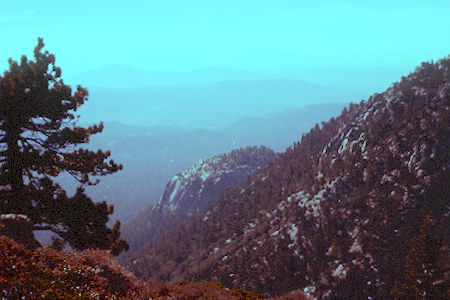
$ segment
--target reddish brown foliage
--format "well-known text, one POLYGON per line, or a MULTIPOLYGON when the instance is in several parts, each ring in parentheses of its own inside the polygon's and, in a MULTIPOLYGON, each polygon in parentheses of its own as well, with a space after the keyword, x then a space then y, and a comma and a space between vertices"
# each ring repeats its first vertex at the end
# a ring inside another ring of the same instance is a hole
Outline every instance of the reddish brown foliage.
POLYGON ((77 299, 126 298, 132 296, 138 296, 141 290, 139 283, 132 274, 114 263, 113 258, 109 252, 102 250, 88 250, 72 252, 62 252, 47 248, 40 248, 34 251, 26 249, 23 245, 4 236, 0 236, 0 295, 11 300, 25 296, 33 298, 38 297, 43 297, 47 299, 56 299, 60 298, 77 299))
MULTIPOLYGON (((113 257, 108 251, 95 249, 67 252, 46 248, 41 248, 34 250, 27 249, 21 244, 5 236, 0 236, 0 297, 8 299, 19 299, 24 296, 30 299, 166 299, 267 299, 264 295, 239 289, 235 290, 230 290, 218 283, 196 282, 192 283, 183 281, 175 284, 142 282, 124 268, 115 263, 113 257)), ((305 298, 288 296, 286 299, 307 299, 305 298)))

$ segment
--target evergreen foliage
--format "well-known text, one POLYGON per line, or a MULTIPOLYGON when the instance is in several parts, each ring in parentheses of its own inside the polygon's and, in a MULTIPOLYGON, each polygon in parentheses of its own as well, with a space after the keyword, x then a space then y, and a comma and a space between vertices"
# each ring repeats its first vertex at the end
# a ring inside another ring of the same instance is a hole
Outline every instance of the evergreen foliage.
POLYGON ((23 55, 19 63, 9 58, 9 69, 0 78, 0 214, 18 214, 25 215, 33 225, 33 230, 52 230, 76 249, 95 248, 109 249, 116 255, 128 247, 127 243, 120 239, 120 223, 116 223, 112 229, 105 227, 109 216, 113 211, 113 207, 104 203, 95 203, 84 193, 83 185, 96 185, 99 179, 95 180, 91 176, 101 176, 114 173, 123 167, 108 159, 111 152, 99 150, 95 152, 77 146, 89 142, 89 137, 102 131, 103 127, 102 123, 85 128, 76 125, 79 116, 74 115, 76 111, 88 98, 87 90, 78 86, 75 92, 61 78, 61 69, 55 65, 55 55, 42 51, 44 44, 42 39, 38 39, 38 43, 34 50, 34 62, 23 55), (69 173, 81 184, 73 198, 69 196, 53 179, 61 173, 69 173))

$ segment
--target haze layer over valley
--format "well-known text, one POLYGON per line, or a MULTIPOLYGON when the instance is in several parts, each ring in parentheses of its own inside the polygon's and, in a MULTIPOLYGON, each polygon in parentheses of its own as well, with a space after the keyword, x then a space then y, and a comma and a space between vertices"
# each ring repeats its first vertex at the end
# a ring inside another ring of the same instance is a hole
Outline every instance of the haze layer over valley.
MULTIPOLYGON (((151 205, 159 199, 167 182, 177 173, 206 158, 246 146, 263 145, 281 153, 316 124, 337 116, 349 102, 357 103, 374 91, 386 89, 401 70, 377 68, 345 68, 335 67, 298 70, 277 70, 251 71, 214 67, 187 72, 155 71, 112 64, 68 79, 68 83, 76 82, 90 87, 90 99, 80 110, 81 122, 87 124, 105 121, 105 128, 103 133, 92 138, 89 146, 93 149, 106 145, 112 152, 114 159, 124 164, 124 170, 101 180, 99 186, 87 187, 87 191, 93 198, 107 201, 115 205, 114 217, 126 221, 151 205)), ((65 186, 74 191, 75 185, 63 179, 65 186)))
MULTIPOLYGON (((84 86, 89 92, 89 99, 78 111, 81 125, 89 125, 103 121, 106 125, 104 134, 93 138, 89 147, 94 148, 105 145, 112 149, 112 158, 123 164, 125 169, 111 177, 119 180, 103 178, 97 189, 87 187, 97 201, 107 200, 116 203, 115 215, 133 215, 142 207, 134 203, 147 203, 146 207, 158 199, 166 182, 174 175, 202 159, 242 146, 263 144, 279 152, 300 139, 302 134, 318 123, 339 114, 345 104, 357 103, 377 92, 382 92, 403 75, 407 74, 423 61, 441 58, 448 54, 450 23, 446 21, 450 8, 446 1, 379 1, 375 3, 356 1, 323 1, 319 2, 285 1, 275 4, 270 1, 244 1, 211 2, 199 0, 190 1, 146 2, 132 0, 122 3, 80 0, 77 6, 52 0, 41 3, 29 1, 5 2, 0 13, 0 31, 2 39, 0 68, 6 70, 8 56, 19 62, 21 53, 32 57, 30 44, 40 36, 44 38, 50 50, 56 52, 56 64, 62 67, 62 77, 67 84, 84 86), (320 105, 317 114, 308 108, 304 113, 298 110, 306 105, 320 105), (127 207, 134 213, 123 213, 120 205, 127 207), (148 188, 156 184, 159 188, 148 188)), ((74 190, 77 184, 65 183, 74 190)))
MULTIPOLYGON (((123 171, 101 179, 99 185, 86 188, 89 195, 95 199, 107 201, 115 206, 114 217, 126 222, 151 206, 159 199, 167 182, 176 174, 204 159, 246 146, 264 145, 280 153, 316 125, 337 116, 349 102, 357 103, 374 92, 386 89, 401 74, 401 70, 376 67, 358 68, 333 67, 312 69, 248 71, 237 69, 215 67, 183 72, 149 70, 120 65, 109 65, 68 79, 68 83, 80 83, 85 86, 89 86, 90 98, 80 110, 80 122, 87 125, 101 121, 106 122, 103 134, 92 137, 89 147, 94 150, 103 146, 111 150, 114 159, 124 165, 123 171)), ((62 178, 61 182, 70 190, 75 191, 76 183, 69 178, 62 178)))
POLYGON ((319 69, 277 70, 249 71, 214 67, 184 72, 154 71, 114 65, 100 68, 69 79, 69 83, 87 85, 90 91, 90 100, 80 111, 82 122, 91 123, 100 120, 107 122, 118 122, 130 125, 146 126, 153 125, 173 125, 191 128, 218 128, 248 117, 261 117, 268 114, 313 104, 358 102, 376 91, 384 90, 405 71, 400 69, 368 68, 352 68, 332 67, 319 69))

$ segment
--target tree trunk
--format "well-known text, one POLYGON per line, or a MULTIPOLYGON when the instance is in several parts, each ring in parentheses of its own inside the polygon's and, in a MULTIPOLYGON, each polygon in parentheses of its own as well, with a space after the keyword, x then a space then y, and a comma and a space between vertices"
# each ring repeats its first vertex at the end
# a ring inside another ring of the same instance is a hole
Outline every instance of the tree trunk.
POLYGON ((7 180, 11 190, 11 196, 8 200, 7 209, 14 213, 27 214, 29 204, 26 200, 23 177, 23 164, 20 149, 18 144, 20 137, 20 126, 16 124, 18 117, 13 115, 10 120, 6 120, 9 126, 5 131, 5 142, 7 146, 5 167, 7 180))

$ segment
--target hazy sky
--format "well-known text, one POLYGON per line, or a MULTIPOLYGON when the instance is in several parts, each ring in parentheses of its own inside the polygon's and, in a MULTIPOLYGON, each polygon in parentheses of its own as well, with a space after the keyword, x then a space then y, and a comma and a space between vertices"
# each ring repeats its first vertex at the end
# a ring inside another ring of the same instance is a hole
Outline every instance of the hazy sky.
POLYGON ((52 0, 24 0, 20 1, 0 0, 0 71, 6 69, 8 56, 18 60, 21 54, 30 55, 38 36, 43 37, 49 51, 56 54, 57 64, 62 67, 64 74, 69 76, 110 64, 120 64, 156 70, 188 70, 212 66, 251 69, 267 69, 276 68, 289 69, 334 66, 374 66, 389 67, 418 65, 421 61, 440 58, 450 53, 450 1, 421 0, 395 1, 338 1, 236 0, 218 1, 204 0, 127 1, 81 0, 76 1, 52 0))

